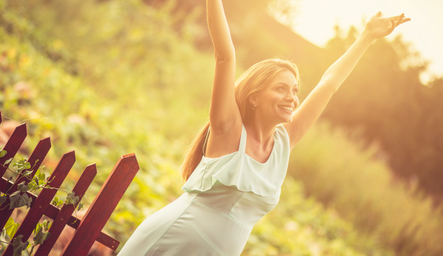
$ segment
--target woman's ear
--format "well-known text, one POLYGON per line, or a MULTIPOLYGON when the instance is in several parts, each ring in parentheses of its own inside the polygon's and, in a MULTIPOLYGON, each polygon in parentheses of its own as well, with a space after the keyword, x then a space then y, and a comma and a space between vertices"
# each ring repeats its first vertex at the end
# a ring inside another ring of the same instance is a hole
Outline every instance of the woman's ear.
POLYGON ((249 103, 254 106, 258 105, 258 101, 257 96, 254 92, 253 94, 249 95, 248 98, 249 103))

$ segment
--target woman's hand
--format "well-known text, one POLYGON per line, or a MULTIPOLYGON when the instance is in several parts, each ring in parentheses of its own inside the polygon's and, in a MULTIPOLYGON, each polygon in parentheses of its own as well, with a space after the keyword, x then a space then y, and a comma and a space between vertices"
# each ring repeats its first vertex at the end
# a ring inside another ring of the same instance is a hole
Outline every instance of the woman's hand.
POLYGON ((366 29, 369 30, 370 35, 374 38, 380 38, 389 35, 395 28, 401 24, 411 20, 410 18, 405 18, 404 14, 397 16, 386 18, 381 18, 381 12, 378 12, 377 14, 373 16, 367 24, 366 29))

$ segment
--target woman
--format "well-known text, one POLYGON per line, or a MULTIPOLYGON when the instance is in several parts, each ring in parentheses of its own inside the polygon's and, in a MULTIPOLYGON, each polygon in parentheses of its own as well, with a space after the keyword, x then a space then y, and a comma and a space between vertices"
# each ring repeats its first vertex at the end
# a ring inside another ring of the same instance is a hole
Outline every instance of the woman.
POLYGON ((274 59, 259 62, 246 71, 235 84, 235 53, 221 0, 207 0, 207 16, 209 29, 215 49, 216 68, 210 108, 209 121, 194 141, 181 169, 182 176, 187 181, 182 188, 185 192, 180 198, 151 216, 141 224, 122 249, 119 256, 154 255, 240 255, 245 245, 254 224, 277 204, 288 163, 290 151, 304 135, 317 119, 333 94, 347 77, 365 51, 375 39, 390 34, 396 26, 410 20, 402 15, 390 18, 381 18, 381 12, 372 17, 362 34, 347 52, 326 71, 319 83, 299 108, 295 111, 298 105, 299 76, 297 67, 289 61, 274 59))

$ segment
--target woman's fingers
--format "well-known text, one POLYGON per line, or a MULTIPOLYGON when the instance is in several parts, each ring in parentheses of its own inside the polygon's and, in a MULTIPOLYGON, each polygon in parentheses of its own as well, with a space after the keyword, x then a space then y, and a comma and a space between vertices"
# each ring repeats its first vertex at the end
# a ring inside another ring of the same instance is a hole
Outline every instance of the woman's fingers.
POLYGON ((406 18, 404 19, 399 23, 402 24, 411 20, 410 18, 406 18))
POLYGON ((394 18, 390 18, 391 24, 391 26, 388 30, 388 34, 392 33, 396 26, 397 26, 396 23, 395 19, 394 18))
POLYGON ((397 27, 401 22, 404 17, 404 16, 403 12, 396 20, 395 24, 396 24, 397 27))
POLYGON ((405 18, 404 14, 399 15, 390 17, 391 20, 392 18, 396 20, 395 21, 396 26, 397 26, 406 22, 410 21, 412 19, 408 18, 405 18))

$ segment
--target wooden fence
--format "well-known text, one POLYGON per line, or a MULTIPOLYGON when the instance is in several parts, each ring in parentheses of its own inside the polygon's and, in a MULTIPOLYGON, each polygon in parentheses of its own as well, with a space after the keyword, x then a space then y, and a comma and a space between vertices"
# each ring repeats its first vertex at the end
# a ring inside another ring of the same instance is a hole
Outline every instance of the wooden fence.
MULTIPOLYGON (((87 255, 94 242, 97 241, 115 251, 120 242, 101 231, 139 169, 138 163, 134 154, 124 155, 118 161, 84 216, 81 220, 72 215, 77 204, 66 204, 59 208, 50 203, 58 190, 53 188, 59 188, 75 162, 75 154, 73 150, 63 155, 63 156, 48 179, 48 184, 51 188, 44 188, 38 196, 26 191, 28 197, 32 199, 31 206, 25 218, 19 227, 14 238, 22 234, 22 242, 27 241, 43 214, 54 221, 49 230, 50 236, 38 249, 35 255, 48 255, 66 224, 77 230, 69 243, 65 246, 61 255, 66 256, 78 256, 87 255)), ((7 151, 6 155, 0 158, 0 177, 4 174, 9 165, 7 161, 15 156, 27 136, 27 128, 25 123, 16 128, 3 149, 7 151)), ((33 177, 51 147, 50 138, 48 137, 40 141, 28 159, 31 167, 29 177, 33 177)), ((97 173, 95 164, 88 165, 72 190, 81 199, 97 173)), ((17 185, 23 181, 27 184, 29 179, 19 176, 14 183, 3 177, 0 180, 0 192, 12 194, 18 189, 17 185)), ((0 209, 0 230, 3 229, 14 209, 0 209)), ((13 255, 13 248, 10 244, 2 255, 13 255)), ((9 199, 1 205, 8 205, 9 199)), ((1 111, 0 112, 0 123, 2 122, 1 111)))

